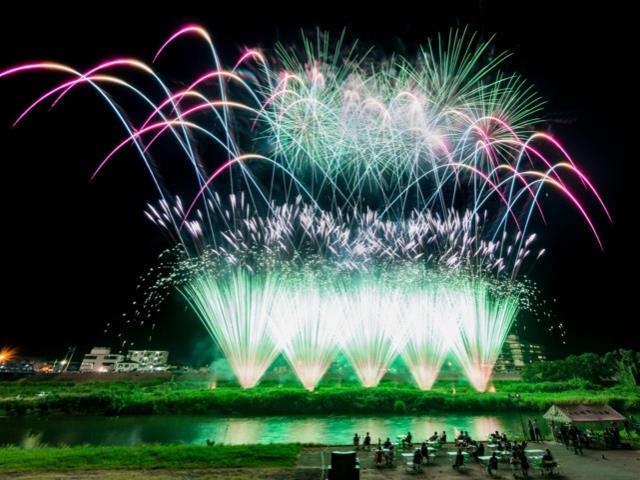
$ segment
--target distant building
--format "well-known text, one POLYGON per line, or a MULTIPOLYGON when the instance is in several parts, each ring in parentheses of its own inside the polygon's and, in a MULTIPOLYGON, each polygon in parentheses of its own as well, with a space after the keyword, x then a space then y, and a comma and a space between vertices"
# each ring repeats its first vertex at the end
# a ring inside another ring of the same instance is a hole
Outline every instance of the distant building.
POLYGON ((80 372, 106 372, 115 371, 117 363, 124 361, 124 356, 120 354, 111 354, 110 348, 104 347, 93 347, 90 353, 84 355, 84 357, 80 366, 80 372))
POLYGON ((115 371, 118 372, 125 372, 138 371, 139 369, 139 364, 135 362, 130 362, 124 361, 122 362, 118 362, 115 366, 115 371))
POLYGON ((518 335, 510 333, 507 337, 501 353, 496 362, 494 370, 501 371, 520 370, 527 364, 547 360, 541 345, 528 342, 520 339, 518 335))
POLYGON ((121 372, 134 371, 155 371, 166 370, 168 367, 168 361, 169 351, 130 350, 126 357, 126 361, 120 361, 115 367, 115 371, 121 372))
POLYGON ((34 361, 26 359, 18 358, 13 358, 8 361, 4 361, 0 362, 0 374, 6 373, 11 374, 32 374, 35 372, 34 367, 34 361))

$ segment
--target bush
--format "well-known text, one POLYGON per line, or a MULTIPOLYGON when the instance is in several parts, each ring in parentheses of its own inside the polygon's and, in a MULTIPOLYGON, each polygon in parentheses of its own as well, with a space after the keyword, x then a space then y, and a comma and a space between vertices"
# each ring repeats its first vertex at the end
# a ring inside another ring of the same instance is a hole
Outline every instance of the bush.
POLYGON ((394 413, 401 414, 405 414, 407 410, 407 408, 405 402, 401 400, 396 400, 393 405, 393 409, 394 413))
POLYGON ((376 388, 365 388, 358 386, 322 386, 314 392, 309 392, 300 387, 260 386, 256 389, 244 390, 238 387, 228 386, 211 389, 199 384, 137 385, 133 389, 130 384, 103 385, 98 384, 59 388, 45 399, 23 394, 20 398, 0 394, 0 410, 9 416, 68 414, 112 415, 191 414, 231 415, 285 415, 296 414, 311 415, 334 414, 399 414, 414 413, 425 414, 446 411, 493 412, 498 410, 521 411, 544 411, 553 403, 564 402, 609 403, 624 410, 640 410, 640 389, 630 386, 600 387, 584 380, 574 380, 535 383, 495 381, 496 393, 479 393, 462 384, 456 386, 456 395, 451 394, 450 384, 437 385, 430 391, 421 391, 410 385, 392 386, 384 383, 376 388))

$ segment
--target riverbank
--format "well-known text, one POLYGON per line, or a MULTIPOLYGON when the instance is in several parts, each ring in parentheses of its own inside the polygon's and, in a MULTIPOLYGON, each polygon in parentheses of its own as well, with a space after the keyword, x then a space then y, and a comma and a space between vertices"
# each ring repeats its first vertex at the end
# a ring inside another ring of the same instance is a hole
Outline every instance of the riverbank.
POLYGON ((82 470, 163 469, 241 468, 293 468, 303 446, 292 444, 271 444, 269 445, 237 445, 233 446, 223 445, 202 446, 186 445, 138 445, 134 447, 93 447, 89 446, 67 447, 52 447, 24 448, 8 447, 0 448, 0 472, 20 472, 82 470))
MULTIPOLYGON (((183 466, 178 468, 165 468, 160 461, 157 466, 132 468, 124 466, 120 469, 113 470, 90 466, 71 470, 58 468, 58 463, 27 471, 16 467, 12 469, 0 466, 0 479, 39 480, 54 478, 61 480, 141 480, 145 479, 162 480, 183 480, 187 478, 196 478, 200 480, 246 480, 259 478, 266 480, 317 480, 325 477, 326 467, 330 460, 330 453, 334 450, 346 450, 348 446, 335 446, 331 447, 313 446, 305 447, 293 446, 299 449, 291 466, 235 466, 223 467, 215 466, 212 458, 210 466, 200 467, 183 466)), ((640 477, 640 450, 618 450, 614 451, 586 450, 581 457, 553 441, 539 444, 531 444, 531 448, 550 449, 559 463, 561 476, 565 480, 605 479, 610 480, 634 480, 640 477)), ((424 473, 415 476, 421 478, 437 478, 441 480, 480 479, 493 478, 504 479, 513 478, 509 464, 500 463, 496 476, 490 478, 483 467, 476 463, 469 463, 463 473, 452 469, 450 457, 444 452, 436 457, 432 464, 424 467, 424 473)), ((398 460, 393 468, 374 468, 372 452, 359 451, 358 455, 361 465, 361 480, 405 479, 409 477, 402 459, 398 460)), ((254 451, 255 446, 244 446, 239 454, 240 460, 243 453, 254 451)), ((530 469, 530 478, 542 478, 539 471, 530 469)), ((203 451, 212 453, 213 449, 203 447, 203 451)), ((448 451, 454 450, 449 446, 448 451)))
POLYGON ((199 414, 233 416, 238 415, 263 415, 388 414, 421 414, 437 412, 496 412, 500 411, 543 412, 554 403, 606 403, 623 412, 640 410, 640 387, 597 387, 575 382, 558 382, 528 383, 516 381, 494 381, 491 392, 478 393, 466 384, 437 383, 431 391, 421 391, 412 385, 382 384, 375 388, 365 388, 355 385, 322 385, 315 391, 309 392, 299 386, 263 385, 247 390, 235 386, 217 385, 215 389, 200 381, 178 381, 170 378, 131 382, 109 382, 32 381, 0 383, 0 415, 11 416, 88 415, 154 415, 199 414))

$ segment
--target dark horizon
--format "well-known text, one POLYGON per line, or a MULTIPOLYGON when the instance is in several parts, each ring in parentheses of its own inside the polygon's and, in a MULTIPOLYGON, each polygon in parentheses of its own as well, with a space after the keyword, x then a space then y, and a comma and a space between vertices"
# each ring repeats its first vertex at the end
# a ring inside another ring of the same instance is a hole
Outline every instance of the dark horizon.
MULTIPOLYGON (((547 128, 557 136, 601 192, 613 216, 613 223, 598 222, 605 250, 601 251, 578 214, 565 204, 548 211, 548 226, 539 232, 548 252, 530 272, 550 306, 553 316, 567 325, 567 346, 561 347, 544 332, 527 331, 527 336, 553 347, 552 355, 640 347, 628 326, 627 283, 620 272, 629 260, 623 241, 631 237, 623 200, 631 150, 622 143, 629 140, 619 132, 626 92, 623 70, 630 48, 621 25, 625 13, 602 7, 582 7, 579 20, 571 9, 547 11, 541 7, 516 17, 491 3, 456 4, 447 10, 435 11, 426 19, 406 12, 317 11, 294 20, 268 10, 221 16, 210 13, 177 15, 150 14, 148 18, 110 11, 94 21, 76 22, 59 10, 24 21, 6 16, 0 36, 3 44, 13 46, 0 55, 0 69, 34 59, 56 60, 83 69, 106 58, 124 54, 150 62, 155 51, 173 31, 186 23, 200 23, 209 30, 222 54, 232 59, 243 45, 270 47, 275 40, 298 41, 300 29, 324 28, 337 33, 346 26, 347 35, 386 51, 411 50, 440 31, 467 26, 486 39, 495 33, 496 50, 514 52, 506 66, 529 80, 546 101, 547 128)), ((62 357, 71 344, 83 351, 98 345, 117 347, 115 332, 145 337, 148 326, 140 332, 126 332, 119 324, 122 314, 130 308, 137 282, 168 244, 141 213, 152 189, 148 175, 131 152, 115 158, 93 183, 88 180, 94 168, 122 137, 121 129, 95 96, 86 91, 65 100, 52 111, 40 107, 16 128, 10 128, 17 115, 61 76, 42 73, 31 73, 0 80, 0 139, 5 147, 5 178, 22 186, 18 196, 10 186, 3 192, 6 220, 5 250, 8 278, 5 299, 33 296, 33 304, 11 304, 12 312, 24 312, 15 319, 6 312, 0 346, 16 347, 23 355, 62 357)), ((151 343, 144 341, 135 347, 170 350, 172 359, 191 361, 213 348, 213 342, 194 316, 173 296, 159 315, 151 343)), ((184 61, 197 61, 204 56, 200 51, 184 61)))

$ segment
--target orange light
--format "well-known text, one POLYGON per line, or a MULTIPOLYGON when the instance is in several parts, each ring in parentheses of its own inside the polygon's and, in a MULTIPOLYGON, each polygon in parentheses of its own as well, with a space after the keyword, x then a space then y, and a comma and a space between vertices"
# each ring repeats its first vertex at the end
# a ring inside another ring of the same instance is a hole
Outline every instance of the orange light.
POLYGON ((12 360, 16 353, 16 350, 10 347, 2 347, 0 350, 0 363, 7 362, 12 360))

